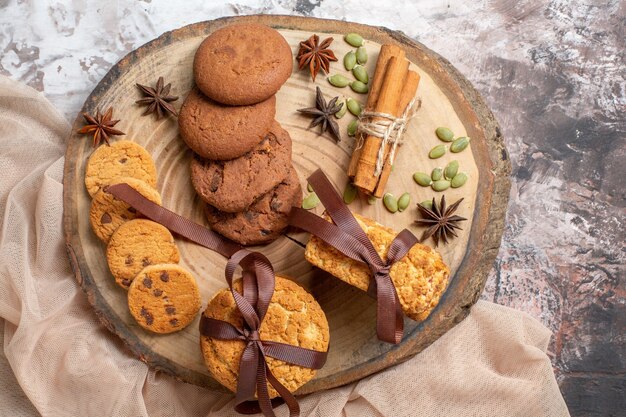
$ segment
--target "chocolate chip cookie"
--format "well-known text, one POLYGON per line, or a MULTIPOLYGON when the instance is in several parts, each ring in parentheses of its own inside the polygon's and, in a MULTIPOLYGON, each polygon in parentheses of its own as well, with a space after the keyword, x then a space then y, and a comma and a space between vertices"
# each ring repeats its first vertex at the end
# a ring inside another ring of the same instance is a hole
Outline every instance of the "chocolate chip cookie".
MULTIPOLYGON (((329 344, 329 327, 325 314, 311 294, 294 282, 276 275, 275 289, 265 317, 259 330, 261 340, 279 342, 318 351, 327 351, 329 344)), ((243 340, 218 340, 201 335, 201 346, 206 366, 216 380, 232 391, 236 392, 240 359, 246 344, 243 340)), ((273 374, 289 391, 293 392, 313 378, 316 372, 312 369, 290 364, 267 356, 268 366, 273 374)), ((222 289, 212 298, 203 314, 209 318, 226 321, 241 328, 243 320, 229 289, 222 289)), ((233 282, 235 290, 241 292, 241 280, 233 282)), ((275 397, 279 394, 270 386, 268 386, 270 397, 275 397)))
POLYGON ((291 168, 291 153, 292 145, 290 135, 275 121, 270 131, 265 136, 261 143, 250 152, 239 158, 228 161, 213 161, 194 158, 191 164, 191 179, 193 187, 202 199, 220 211, 232 213, 243 211, 262 195, 274 188, 277 184, 287 177, 291 168))
MULTIPOLYGON (((113 195, 101 190, 93 197, 90 208, 89 217, 92 228, 97 237, 106 243, 117 229, 120 226, 125 222, 136 218, 139 215, 135 209, 123 201, 116 199, 113 195)), ((160 193, 144 182, 134 178, 123 177, 116 180, 115 183, 126 183, 145 197, 154 203, 161 204, 160 193)))
POLYGON ((127 290, 137 274, 144 268, 150 265, 163 263, 174 264, 179 262, 180 255, 173 237, 169 230, 160 224, 146 219, 135 219, 122 224, 113 234, 107 246, 106 256, 109 268, 117 284, 127 290))
POLYGON ((239 213, 230 213, 222 212, 207 204, 206 213, 209 224, 214 231, 234 241, 243 245, 265 244, 277 239, 288 226, 288 216, 293 206, 300 206, 302 199, 302 193, 296 170, 292 167, 290 174, 276 187, 263 196, 247 209, 239 213))
POLYGON ((111 144, 110 146, 100 146, 92 153, 87 163, 85 173, 85 184, 88 192, 92 198, 102 187, 112 183, 117 179, 121 177, 128 177, 135 178, 144 182, 152 187, 156 187, 157 181, 157 173, 155 164, 149 153, 140 145, 134 142, 126 140, 122 140, 111 144))
POLYGON ((168 264, 159 264, 146 267, 134 279, 128 291, 128 304, 131 314, 140 326, 147 330, 160 334, 171 333, 182 329, 193 321, 201 306, 200 292, 196 281, 190 272, 178 265, 168 264))
POLYGON ((203 93, 218 102, 229 105, 248 105, 263 101, 275 94, 291 75, 293 64, 291 47, 279 32, 267 26, 259 24, 233 24, 215 31, 204 40, 196 52, 193 65, 194 77, 197 86, 203 93))
POLYGON ((269 98, 259 103, 247 106, 227 106, 214 101, 204 95, 198 89, 193 89, 187 97, 181 108, 178 120, 180 135, 185 142, 195 153, 204 158, 214 160, 227 160, 239 157, 250 151, 263 140, 264 136, 271 128, 275 114, 276 99, 273 95, 269 98))

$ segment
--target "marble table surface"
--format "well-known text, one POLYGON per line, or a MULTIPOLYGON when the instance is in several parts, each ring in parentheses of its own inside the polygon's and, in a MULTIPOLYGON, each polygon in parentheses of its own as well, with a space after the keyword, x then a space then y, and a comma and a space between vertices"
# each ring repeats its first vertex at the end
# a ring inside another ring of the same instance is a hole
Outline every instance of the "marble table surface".
POLYGON ((446 57, 476 86, 500 122, 513 165, 512 184, 506 227, 500 251, 482 298, 531 313, 554 332, 549 351, 562 392, 573 416, 626 416, 626 162, 626 2, 619 0, 499 0, 468 1, 448 0, 242 0, 227 2, 200 0, 113 0, 105 1, 0 0, 0 72, 42 91, 69 120, 73 121, 87 96, 103 76, 123 55, 165 32, 194 22, 225 16, 256 13, 293 14, 355 21, 400 30, 446 57))

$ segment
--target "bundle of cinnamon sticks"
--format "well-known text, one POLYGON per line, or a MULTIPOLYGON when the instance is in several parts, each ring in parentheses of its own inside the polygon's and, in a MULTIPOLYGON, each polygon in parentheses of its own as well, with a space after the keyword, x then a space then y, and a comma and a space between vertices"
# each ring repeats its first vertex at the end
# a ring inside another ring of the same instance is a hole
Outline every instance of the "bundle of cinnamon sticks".
MULTIPOLYGON (((405 52, 399 46, 386 44, 381 47, 365 108, 365 111, 388 114, 397 117, 402 116, 408 106, 415 96, 420 77, 415 71, 409 70, 409 63, 405 56, 405 52)), ((363 192, 379 198, 383 196, 385 187, 391 172, 391 164, 389 160, 389 154, 392 144, 388 142, 384 149, 383 168, 379 175, 376 175, 376 165, 379 152, 384 140, 376 136, 366 134, 359 132, 357 138, 356 145, 352 155, 348 169, 348 175, 352 180, 354 185, 363 192)), ((378 117, 373 117, 372 122, 376 121, 378 117)))

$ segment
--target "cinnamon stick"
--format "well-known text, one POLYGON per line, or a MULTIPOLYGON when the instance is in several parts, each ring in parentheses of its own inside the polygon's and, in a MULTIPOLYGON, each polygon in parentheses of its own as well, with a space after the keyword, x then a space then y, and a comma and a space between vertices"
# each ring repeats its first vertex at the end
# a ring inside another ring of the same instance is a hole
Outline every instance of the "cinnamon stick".
MULTIPOLYGON (((393 44, 385 44, 381 46, 378 57, 374 74, 370 82, 370 89, 366 104, 366 110, 371 110, 375 108, 383 82, 385 72, 390 58, 395 57, 402 60, 405 56, 405 53, 403 49, 393 44)), ((356 148, 356 144, 365 139, 361 137, 361 133, 360 132, 355 140, 355 148, 353 151, 348 168, 347 173, 350 178, 352 178, 356 175, 357 167, 363 147, 356 148)))
MULTIPOLYGON (((376 112, 391 114, 396 114, 400 97, 408 71, 409 62, 403 58, 393 57, 389 59, 383 79, 382 85, 378 99, 374 108, 376 112)), ((381 146, 382 139, 368 134, 363 144, 362 150, 357 167, 353 183, 360 189, 367 194, 373 193, 378 183, 378 177, 374 175, 378 152, 381 146)), ((377 117, 372 120, 376 121, 377 117)))
MULTIPOLYGON (((415 96, 419 84, 420 78, 418 73, 414 71, 409 71, 404 84, 401 94, 397 109, 394 115, 397 117, 401 116, 415 96)), ((391 147, 392 146, 388 144, 385 151, 383 169, 379 178, 375 189, 373 193, 375 197, 380 198, 383 196, 386 185, 392 169, 392 165, 388 159, 391 147)), ((396 148, 396 156, 398 150, 396 148)))
POLYGON ((371 85, 366 104, 366 109, 369 110, 374 109, 378 101, 388 63, 392 57, 396 57, 396 59, 401 60, 405 58, 405 53, 403 49, 393 44, 385 44, 381 46, 374 74, 371 81, 371 85))

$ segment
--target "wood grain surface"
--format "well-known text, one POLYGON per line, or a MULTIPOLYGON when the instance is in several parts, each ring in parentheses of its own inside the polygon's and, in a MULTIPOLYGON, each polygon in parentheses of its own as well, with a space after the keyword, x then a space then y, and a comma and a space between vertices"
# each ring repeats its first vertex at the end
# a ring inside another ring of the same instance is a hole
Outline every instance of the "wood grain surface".
MULTIPOLYGON (((465 186, 445 193, 450 202, 465 197, 458 213, 470 220, 457 240, 440 251, 453 272, 449 287, 433 314, 421 324, 406 319, 405 335, 401 345, 393 346, 379 342, 375 336, 375 303, 363 293, 311 268, 303 259, 303 245, 309 237, 304 234, 290 234, 267 246, 258 249, 272 261, 277 272, 291 277, 311 291, 327 314, 331 330, 331 349, 327 365, 298 393, 306 393, 338 386, 358 379, 415 355, 464 318, 479 296, 499 247, 509 190, 510 165, 497 122, 476 91, 444 58, 400 34, 385 29, 337 21, 283 16, 247 16, 199 23, 168 33, 132 52, 111 69, 85 102, 83 111, 91 113, 114 106, 114 116, 122 118, 118 127, 127 133, 126 138, 142 144, 154 157, 159 173, 158 187, 165 207, 204 224, 201 203, 189 183, 190 151, 178 136, 176 120, 141 117, 143 110, 133 103, 140 97, 134 83, 153 84, 160 75, 173 84, 172 93, 182 97, 174 105, 178 108, 193 84, 191 66, 195 49, 209 33, 227 24, 251 20, 278 28, 296 53, 298 42, 315 33, 336 38, 332 46, 339 58, 351 47, 342 41, 342 34, 352 31, 359 32, 366 38, 369 54, 368 69, 372 72, 378 47, 382 43, 396 43, 405 49, 412 68, 419 72, 421 79, 418 94, 423 102, 421 110, 409 125, 406 142, 400 151, 387 188, 394 194, 411 193, 412 205, 406 212, 393 214, 386 212, 381 203, 371 206, 360 200, 350 205, 352 209, 398 230, 408 227, 418 235, 422 231, 412 225, 416 215, 415 203, 441 194, 418 186, 411 180, 412 173, 418 170, 426 172, 455 158, 470 178, 465 186), (449 154, 437 161, 428 160, 427 151, 439 142, 434 133, 435 127, 449 126, 458 136, 465 135, 472 137, 471 147, 459 154, 449 154)), ((84 136, 72 134, 68 141, 64 181, 64 223, 68 252, 77 278, 102 322, 122 339, 141 360, 182 380, 214 389, 222 389, 205 370, 199 348, 197 322, 179 333, 163 336, 146 333, 134 322, 127 309, 125 291, 116 286, 107 268, 103 245, 90 230, 87 214, 90 200, 83 183, 85 163, 92 150, 84 136)), ((304 187, 307 174, 321 166, 340 192, 347 182, 345 171, 353 143, 346 135, 339 144, 307 128, 309 120, 294 110, 313 105, 315 87, 306 72, 297 71, 294 60, 294 73, 278 93, 276 118, 291 134, 293 141, 293 161, 304 187)), ((204 305, 216 291, 224 287, 223 271, 226 260, 219 255, 178 238, 182 264, 198 278, 204 305)), ((317 82, 328 99, 339 94, 365 100, 348 89, 336 89, 319 76, 317 82)), ((342 63, 331 65, 331 72, 344 72, 342 63)), ((350 120, 347 116, 340 120, 342 133, 350 120)), ((74 124, 74 132, 84 124, 80 116, 74 124)))

